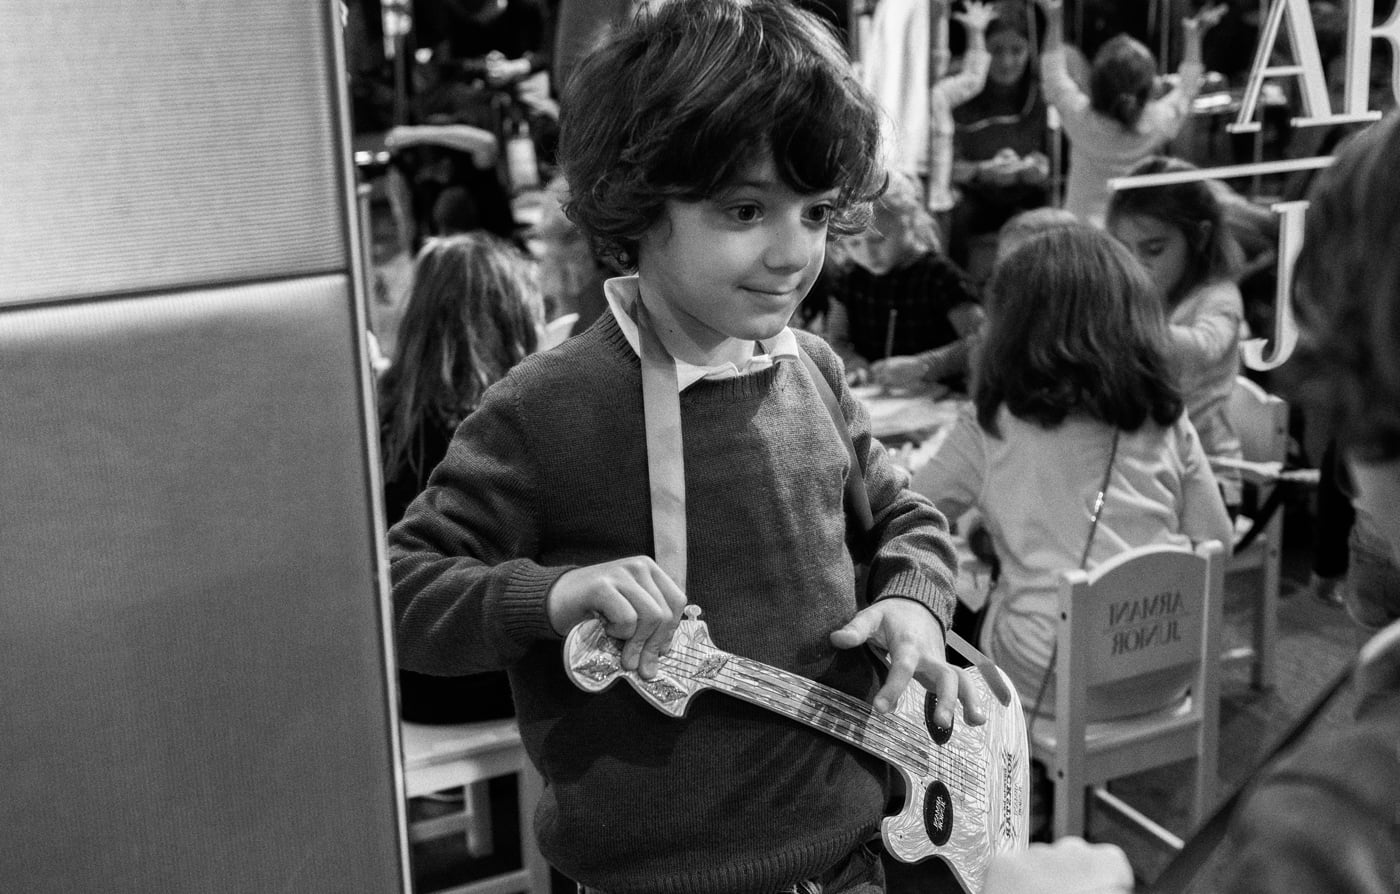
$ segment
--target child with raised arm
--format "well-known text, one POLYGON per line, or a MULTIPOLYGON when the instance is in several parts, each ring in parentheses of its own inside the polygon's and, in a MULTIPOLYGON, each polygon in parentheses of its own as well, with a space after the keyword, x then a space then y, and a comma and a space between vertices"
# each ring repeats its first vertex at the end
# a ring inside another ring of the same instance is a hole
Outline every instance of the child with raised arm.
POLYGON ((1161 98, 1154 98, 1157 62, 1148 48, 1124 33, 1108 40, 1095 55, 1090 76, 1090 92, 1087 96, 1070 77, 1066 65, 1062 0, 1037 0, 1047 16, 1045 42, 1041 58, 1041 77, 1046 99, 1057 110, 1070 145, 1070 164, 1063 206, 1088 223, 1102 226, 1110 193, 1109 180, 1126 175, 1134 165, 1175 137, 1184 123, 1203 79, 1202 48, 1203 35, 1223 17, 1226 5, 1211 7, 1183 20, 1184 49, 1179 69, 1179 83, 1161 98))
POLYGON ((716 646, 868 699, 885 712, 913 677, 939 696, 935 723, 974 722, 983 720, 970 677, 944 662, 943 629, 951 615, 954 554, 943 519, 929 502, 909 492, 844 384, 839 360, 820 339, 786 326, 822 264, 828 232, 858 230, 881 183, 876 105, 851 76, 840 45, 818 20, 783 0, 677 0, 642 12, 579 65, 563 104, 561 158, 572 192, 566 210, 593 239, 637 273, 607 283, 608 310, 589 330, 516 366, 461 425, 428 487, 389 534, 400 665, 437 674, 507 667, 526 751, 546 782, 535 825, 543 855, 588 892, 678 892, 883 891, 882 870, 872 847, 890 790, 887 767, 818 731, 719 693, 696 697, 682 720, 661 714, 625 684, 589 695, 568 681, 560 641, 578 623, 598 616, 622 646, 622 665, 651 680, 688 601, 702 608, 716 646), (674 380, 648 396, 676 400, 675 448, 653 456, 684 480, 685 575, 656 559, 647 441, 664 435, 644 409, 642 351, 647 352, 646 382, 674 380), (868 603, 856 592, 843 489, 854 468, 801 356, 805 352, 834 391, 862 464, 874 521, 861 543, 870 556, 868 603), (886 650, 893 661, 883 683, 861 644, 886 650))

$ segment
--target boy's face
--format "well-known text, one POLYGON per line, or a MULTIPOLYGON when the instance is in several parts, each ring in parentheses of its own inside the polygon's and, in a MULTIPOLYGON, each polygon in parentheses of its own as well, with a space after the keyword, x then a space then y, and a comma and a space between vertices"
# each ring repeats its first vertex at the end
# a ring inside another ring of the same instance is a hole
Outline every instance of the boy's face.
POLYGON ((660 300, 680 327, 700 347, 713 351, 731 340, 751 341, 769 338, 781 331, 811 286, 824 262, 828 220, 837 191, 799 195, 780 179, 769 157, 745 169, 736 182, 712 198, 695 201, 668 200, 664 217, 639 240, 638 271, 644 296, 660 300))

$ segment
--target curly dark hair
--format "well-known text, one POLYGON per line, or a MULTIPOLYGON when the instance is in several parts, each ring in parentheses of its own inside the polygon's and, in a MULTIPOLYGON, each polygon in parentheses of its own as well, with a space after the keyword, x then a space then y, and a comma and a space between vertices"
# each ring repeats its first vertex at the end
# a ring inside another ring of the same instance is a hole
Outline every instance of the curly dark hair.
POLYGON ((1125 431, 1135 431, 1150 419, 1165 427, 1174 423, 1185 409, 1168 352, 1165 315, 1156 288, 1128 250, 1105 233, 1086 224, 1060 224, 1028 237, 998 262, 988 288, 988 319, 975 375, 974 401, 980 426, 994 437, 1001 437, 996 417, 1003 402, 1012 415, 1050 430, 1073 414, 1093 418, 1125 431))
POLYGON ((667 200, 696 201, 714 196, 769 153, 781 180, 800 194, 838 191, 829 231, 833 236, 862 230, 886 181, 880 161, 880 113, 876 101, 856 80, 841 44, 824 22, 786 0, 672 0, 655 10, 645 9, 582 62, 568 82, 561 107, 560 164, 571 189, 565 212, 589 235, 600 255, 614 259, 625 269, 635 268, 638 240, 662 218, 667 200))
POLYGON ((1287 392, 1304 407, 1308 424, 1333 433, 1351 456, 1368 463, 1400 459, 1400 260, 1395 249, 1400 239, 1400 113, 1394 113, 1344 142, 1333 165, 1319 176, 1309 192, 1302 248, 1295 267, 1294 304, 1300 328, 1299 343, 1292 358, 1281 368, 1287 392))

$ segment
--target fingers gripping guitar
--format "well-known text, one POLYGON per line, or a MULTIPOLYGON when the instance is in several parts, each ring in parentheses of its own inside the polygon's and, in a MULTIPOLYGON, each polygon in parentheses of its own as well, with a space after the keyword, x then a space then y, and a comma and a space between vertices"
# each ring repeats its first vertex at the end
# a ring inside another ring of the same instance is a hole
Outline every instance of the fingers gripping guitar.
POLYGON ((647 679, 624 667, 619 642, 608 636, 601 621, 586 621, 571 630, 564 648, 565 669, 574 683, 585 691, 600 692, 622 678, 659 711, 682 718, 694 694, 710 688, 801 722, 881 759, 899 770, 905 782, 906 801, 898 814, 886 818, 881 828, 887 849, 899 859, 910 863, 937 856, 950 866, 967 892, 979 891, 988 864, 997 853, 1027 846, 1028 754, 1024 719, 1013 689, 1003 703, 977 674, 973 678, 988 715, 987 723, 973 726, 956 719, 948 730, 932 724, 936 699, 912 681, 891 713, 881 713, 859 698, 769 665, 717 649, 696 606, 689 606, 654 677, 647 679))

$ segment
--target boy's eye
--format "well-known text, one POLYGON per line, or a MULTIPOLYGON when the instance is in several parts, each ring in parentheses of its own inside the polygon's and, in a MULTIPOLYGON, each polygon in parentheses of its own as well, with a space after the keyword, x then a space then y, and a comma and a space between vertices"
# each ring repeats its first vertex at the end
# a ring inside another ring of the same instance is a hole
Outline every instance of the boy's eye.
POLYGON ((812 206, 808 211, 808 218, 811 222, 823 224, 829 222, 834 209, 833 205, 829 203, 822 203, 812 206))
POLYGON ((1163 241, 1159 240, 1154 240, 1140 244, 1140 249, 1143 254, 1150 257, 1154 257, 1160 254, 1164 249, 1165 245, 1163 241))
POLYGON ((761 210, 756 204, 750 203, 744 203, 730 207, 730 213, 734 219, 743 223, 756 222, 761 216, 761 210))

